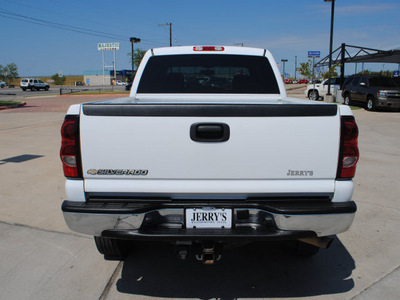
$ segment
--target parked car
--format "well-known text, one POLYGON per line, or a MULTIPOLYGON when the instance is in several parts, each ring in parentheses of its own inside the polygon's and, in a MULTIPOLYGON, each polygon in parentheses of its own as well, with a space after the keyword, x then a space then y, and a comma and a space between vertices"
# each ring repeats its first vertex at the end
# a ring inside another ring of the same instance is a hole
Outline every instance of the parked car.
POLYGON ((372 111, 381 108, 395 108, 400 109, 400 82, 394 78, 359 75, 355 75, 348 78, 344 83, 342 95, 344 99, 344 104, 349 105, 356 102, 361 103, 367 110, 372 111))
POLYGON ((308 82, 308 80, 306 79, 301 79, 303 80, 298 80, 297 83, 300 84, 307 84, 308 82))
POLYGON ((75 86, 84 86, 85 84, 81 81, 76 81, 78 82, 73 82, 72 85, 75 86))
MULTIPOLYGON (((305 96, 311 100, 318 100, 321 98, 323 99, 327 93, 328 89, 328 79, 326 79, 319 83, 311 84, 307 85, 307 88, 305 92, 305 96)), ((336 98, 337 90, 341 88, 340 87, 340 77, 335 77, 337 78, 331 78, 331 94, 336 98)))
POLYGON ((42 89, 47 91, 50 87, 48 83, 44 83, 42 80, 33 78, 23 78, 20 83, 20 86, 23 91, 26 91, 27 89, 31 89, 31 91, 39 90, 42 89))
POLYGON ((7 84, 5 82, 1 81, 0 82, 0 87, 3 88, 7 86, 7 84))
POLYGON ((115 84, 121 86, 126 85, 126 82, 120 81, 122 80, 117 80, 115 84))
POLYGON ((292 79, 285 79, 284 82, 286 84, 292 84, 293 83, 292 79))

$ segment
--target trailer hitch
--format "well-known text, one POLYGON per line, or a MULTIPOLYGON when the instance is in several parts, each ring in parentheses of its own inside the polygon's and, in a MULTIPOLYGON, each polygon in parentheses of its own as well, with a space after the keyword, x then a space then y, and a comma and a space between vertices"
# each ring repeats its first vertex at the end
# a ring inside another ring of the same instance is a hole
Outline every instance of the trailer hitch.
POLYGON ((211 265, 215 263, 217 261, 221 260, 222 256, 223 245, 222 243, 206 242, 198 242, 194 244, 194 246, 195 256, 197 260, 202 262, 204 264, 211 265))

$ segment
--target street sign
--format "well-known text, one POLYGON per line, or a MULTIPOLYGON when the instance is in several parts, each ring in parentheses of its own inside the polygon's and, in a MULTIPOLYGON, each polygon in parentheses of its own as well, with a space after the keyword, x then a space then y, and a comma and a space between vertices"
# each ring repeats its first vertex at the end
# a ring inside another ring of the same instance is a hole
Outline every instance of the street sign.
POLYGON ((113 43, 98 43, 98 49, 99 51, 106 50, 119 50, 119 43, 117 42, 113 43))
POLYGON ((310 58, 315 57, 319 58, 320 56, 320 51, 308 51, 308 57, 310 58))

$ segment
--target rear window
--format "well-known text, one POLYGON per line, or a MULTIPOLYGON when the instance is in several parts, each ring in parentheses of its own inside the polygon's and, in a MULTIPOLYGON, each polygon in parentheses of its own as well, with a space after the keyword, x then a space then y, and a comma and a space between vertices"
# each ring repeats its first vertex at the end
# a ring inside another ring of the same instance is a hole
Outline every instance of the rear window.
POLYGON ((196 55, 175 55, 155 56, 150 58, 142 75, 138 88, 138 93, 216 93, 267 94, 279 94, 279 89, 276 79, 270 64, 267 58, 259 56, 229 55, 198 54, 196 55))
POLYGON ((26 79, 22 79, 21 82, 26 83, 29 81, 26 79))

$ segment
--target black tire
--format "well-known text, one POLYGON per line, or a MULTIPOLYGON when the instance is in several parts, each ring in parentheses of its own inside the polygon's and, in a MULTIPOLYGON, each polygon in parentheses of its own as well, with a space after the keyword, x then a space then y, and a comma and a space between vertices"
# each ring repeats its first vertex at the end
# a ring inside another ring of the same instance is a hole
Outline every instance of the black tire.
POLYGON ((118 240, 105 237, 99 237, 95 236, 94 238, 97 249, 101 254, 103 254, 105 259, 108 260, 123 260, 125 255, 125 252, 121 245, 120 241, 118 240))
POLYGON ((22 88, 23 91, 26 91, 26 88, 22 88))
POLYGON ((350 106, 351 104, 351 102, 350 97, 347 93, 344 98, 344 100, 343 104, 350 106))
POLYGON ((304 257, 310 257, 318 253, 318 252, 320 248, 316 246, 312 245, 299 241, 293 241, 294 244, 291 246, 293 247, 291 251, 295 256, 304 257))
POLYGON ((49 90, 49 86, 47 86, 44 88, 46 92, 47 91, 49 90))
POLYGON ((318 100, 319 98, 319 94, 317 90, 310 90, 308 94, 309 99, 312 100, 318 100))
POLYGON ((33 85, 31 88, 31 91, 35 91, 36 89, 33 85))
POLYGON ((375 100, 372 96, 368 97, 366 105, 366 110, 371 111, 375 111, 376 109, 376 105, 375 100))

